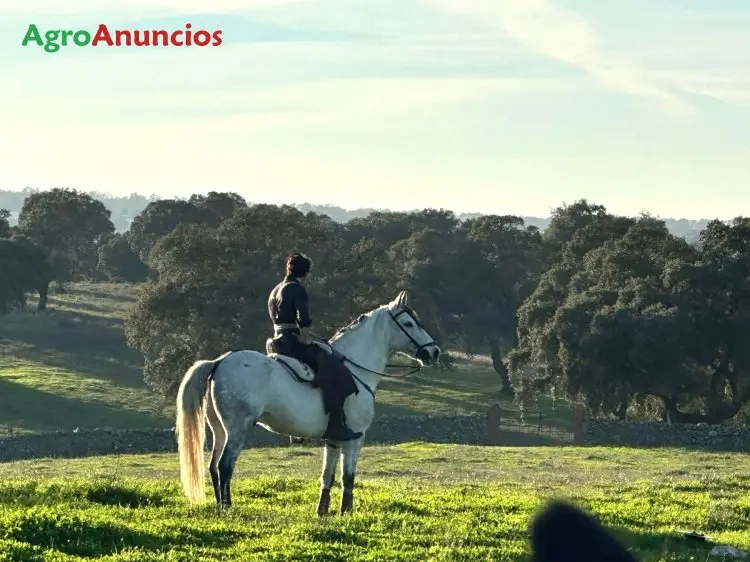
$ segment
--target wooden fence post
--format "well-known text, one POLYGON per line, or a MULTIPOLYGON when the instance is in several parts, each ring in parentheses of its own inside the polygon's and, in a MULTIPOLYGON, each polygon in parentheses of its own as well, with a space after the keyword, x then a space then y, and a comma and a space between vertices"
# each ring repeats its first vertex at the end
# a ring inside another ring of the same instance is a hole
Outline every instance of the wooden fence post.
POLYGON ((585 414, 583 406, 577 403, 573 408, 572 416, 573 420, 573 442, 577 445, 584 445, 586 440, 586 425, 585 414))
POLYGON ((494 404, 488 409, 487 426, 487 443, 491 445, 496 445, 500 443, 499 428, 501 417, 501 409, 498 404, 494 404))

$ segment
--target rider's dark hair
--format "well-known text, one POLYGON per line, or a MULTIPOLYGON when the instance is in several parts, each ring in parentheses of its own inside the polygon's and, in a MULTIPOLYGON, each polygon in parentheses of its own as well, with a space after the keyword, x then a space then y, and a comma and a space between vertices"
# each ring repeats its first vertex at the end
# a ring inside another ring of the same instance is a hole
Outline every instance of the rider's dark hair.
POLYGON ((286 269, 287 273, 295 277, 304 277, 309 271, 312 265, 312 261, 306 256, 300 253, 296 252, 289 255, 286 260, 286 269))

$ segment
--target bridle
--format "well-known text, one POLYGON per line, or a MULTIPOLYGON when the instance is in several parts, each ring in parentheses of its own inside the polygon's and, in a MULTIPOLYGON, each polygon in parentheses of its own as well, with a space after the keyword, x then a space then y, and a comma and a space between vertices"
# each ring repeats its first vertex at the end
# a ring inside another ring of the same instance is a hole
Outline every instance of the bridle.
POLYGON ((423 349, 430 346, 438 346, 437 342, 431 339, 430 341, 424 344, 419 344, 396 318, 402 314, 407 314, 410 319, 425 333, 427 333, 424 327, 413 310, 408 305, 403 304, 401 309, 398 313, 394 314, 390 309, 388 310, 389 314, 399 328, 407 337, 415 347, 414 355, 418 356, 419 352, 423 349))
MULTIPOLYGON (((437 342, 432 339, 428 342, 424 344, 419 344, 397 319, 400 315, 405 314, 425 333, 426 331, 413 310, 405 304, 401 304, 401 310, 395 314, 389 309, 388 312, 390 317, 415 347, 414 355, 416 356, 423 349, 432 345, 438 346, 437 342)), ((409 365, 386 364, 386 368, 413 368, 407 374, 398 376, 386 373, 378 372, 363 366, 352 360, 341 353, 336 351, 331 347, 334 354, 340 357, 343 361, 347 362, 356 367, 373 374, 386 378, 392 378, 403 379, 422 369, 423 365, 419 358, 416 368, 409 365)), ((368 385, 353 373, 352 374, 370 393, 374 398, 374 393, 368 385)))

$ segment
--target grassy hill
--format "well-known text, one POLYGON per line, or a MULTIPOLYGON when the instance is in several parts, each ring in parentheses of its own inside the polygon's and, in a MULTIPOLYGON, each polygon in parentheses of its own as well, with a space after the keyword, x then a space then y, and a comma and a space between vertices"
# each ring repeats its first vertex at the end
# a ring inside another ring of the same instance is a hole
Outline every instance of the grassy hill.
POLYGON ((141 380, 141 356, 126 346, 122 319, 137 297, 137 287, 130 285, 104 285, 82 284, 70 286, 64 294, 55 294, 50 299, 48 312, 36 313, 35 303, 30 302, 27 311, 13 313, 0 318, 0 404, 0 426, 12 425, 17 430, 30 431, 101 427, 170 427, 164 406, 141 380))
MULTIPOLYGON (((146 387, 141 376, 142 363, 140 355, 126 346, 122 320, 137 298, 139 286, 126 284, 81 284, 69 285, 64 291, 51 295, 48 312, 36 313, 34 302, 30 302, 27 310, 0 317, 0 436, 12 426, 14 432, 66 430, 101 427, 124 428, 173 427, 174 406, 163 401, 146 387)), ((436 413, 455 414, 485 411, 492 403, 499 403, 509 419, 518 418, 518 411, 510 400, 498 394, 499 380, 486 357, 465 361, 452 370, 427 369, 404 380, 384 380, 378 392, 378 416, 436 413)), ((564 407, 554 412, 546 411, 552 422, 564 425, 569 421, 569 411, 564 407)))
MULTIPOLYGON (((207 505, 188 507, 180 491, 176 455, 152 455, 9 463, 0 465, 0 559, 70 562, 94 558, 112 561, 203 560, 333 560, 337 561, 488 560, 528 561, 527 527, 532 514, 550 497, 563 497, 591 510, 643 561, 706 561, 722 559, 709 555, 714 542, 750 549, 748 478, 745 455, 686 451, 564 447, 526 448, 483 447, 411 443, 398 446, 364 447, 359 467, 353 515, 319 520, 314 514, 319 484, 320 450, 304 447, 245 450, 235 470, 232 511, 216 512, 207 489, 207 505), (689 530, 707 535, 707 542, 685 538, 689 530)), ((332 495, 332 507, 337 507, 341 493, 337 488, 332 495)))

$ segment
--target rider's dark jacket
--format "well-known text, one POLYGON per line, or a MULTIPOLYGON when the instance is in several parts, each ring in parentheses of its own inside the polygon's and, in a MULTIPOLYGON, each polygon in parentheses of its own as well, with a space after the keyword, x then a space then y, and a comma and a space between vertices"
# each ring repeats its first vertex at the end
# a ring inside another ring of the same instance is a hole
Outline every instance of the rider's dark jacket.
POLYGON ((281 335, 293 333, 300 334, 299 328, 305 328, 312 325, 312 320, 310 316, 307 289, 294 277, 288 274, 282 282, 276 285, 269 295, 268 304, 269 315, 274 325, 274 334, 281 335))
POLYGON ((359 392, 352 376, 342 361, 333 358, 314 343, 304 344, 296 335, 300 335, 300 328, 310 327, 313 323, 310 315, 307 290, 294 276, 287 275, 282 282, 275 286, 269 295, 268 304, 269 315, 274 325, 275 337, 267 341, 267 350, 293 357, 309 365, 316 374, 316 385, 323 389, 323 398, 326 413, 342 410, 344 400, 348 395, 359 392))

